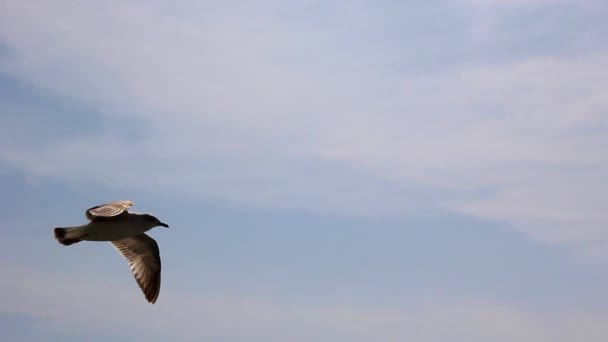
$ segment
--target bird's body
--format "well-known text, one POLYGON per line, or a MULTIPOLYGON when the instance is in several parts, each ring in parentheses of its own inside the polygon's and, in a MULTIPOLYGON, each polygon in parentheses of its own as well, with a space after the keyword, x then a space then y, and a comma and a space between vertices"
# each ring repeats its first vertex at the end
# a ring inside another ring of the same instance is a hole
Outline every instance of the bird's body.
POLYGON ((142 290, 147 300, 151 303, 155 303, 160 290, 160 278, 161 264, 158 246, 154 239, 144 233, 157 226, 169 227, 150 214, 130 213, 126 210, 132 206, 132 201, 120 201, 105 204, 88 209, 85 216, 91 221, 84 225, 72 227, 59 227, 54 229, 54 234, 59 243, 67 246, 82 241, 110 241, 114 246, 128 261, 132 272, 138 284, 142 290))
POLYGON ((75 227, 65 227, 66 231, 66 235, 71 236, 78 237, 79 241, 114 241, 126 238, 137 234, 144 233, 154 227, 148 220, 148 214, 138 214, 125 212, 125 215, 119 219, 109 220, 94 220, 84 225, 75 227))

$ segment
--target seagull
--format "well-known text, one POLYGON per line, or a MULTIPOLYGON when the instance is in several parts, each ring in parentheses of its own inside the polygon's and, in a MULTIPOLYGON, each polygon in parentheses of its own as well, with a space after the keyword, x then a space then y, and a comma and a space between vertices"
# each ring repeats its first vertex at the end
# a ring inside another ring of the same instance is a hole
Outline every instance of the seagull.
POLYGON ((60 227, 54 228, 55 239, 61 244, 67 246, 83 241, 108 241, 126 258, 136 281, 148 302, 154 304, 159 296, 161 279, 161 262, 159 248, 155 240, 144 233, 157 226, 170 227, 152 215, 131 212, 127 210, 134 205, 131 201, 117 201, 96 206, 88 209, 85 214, 89 222, 84 225, 73 227, 60 227))

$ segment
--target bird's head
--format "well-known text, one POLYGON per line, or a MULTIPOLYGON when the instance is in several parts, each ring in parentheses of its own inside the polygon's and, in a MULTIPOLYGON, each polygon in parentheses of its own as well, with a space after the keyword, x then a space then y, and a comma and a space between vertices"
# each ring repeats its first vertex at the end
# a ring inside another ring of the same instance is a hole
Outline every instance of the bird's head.
POLYGON ((149 214, 145 214, 144 217, 144 222, 152 228, 154 227, 161 226, 167 228, 170 226, 162 222, 157 218, 154 216, 149 214))

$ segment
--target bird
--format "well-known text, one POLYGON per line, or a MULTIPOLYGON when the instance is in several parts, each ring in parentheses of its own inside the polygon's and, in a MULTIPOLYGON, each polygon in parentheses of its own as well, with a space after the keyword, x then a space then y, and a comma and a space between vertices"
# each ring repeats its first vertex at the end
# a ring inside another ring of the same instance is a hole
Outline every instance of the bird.
POLYGON ((54 227, 54 237, 61 244, 67 246, 83 241, 106 241, 111 243, 128 262, 131 271, 138 285, 149 303, 154 304, 159 296, 161 280, 161 263, 159 247, 153 238, 145 234, 148 230, 159 226, 167 228, 170 227, 151 214, 134 213, 127 210, 133 206, 133 202, 127 200, 107 203, 95 206, 86 210, 85 215, 89 222, 81 226, 67 227, 54 227))

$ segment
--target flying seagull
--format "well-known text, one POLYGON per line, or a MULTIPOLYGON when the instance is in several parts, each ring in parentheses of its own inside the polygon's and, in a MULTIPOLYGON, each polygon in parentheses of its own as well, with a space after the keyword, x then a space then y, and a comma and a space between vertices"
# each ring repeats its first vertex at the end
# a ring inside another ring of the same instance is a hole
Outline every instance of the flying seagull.
POLYGON ((54 228, 54 235, 58 242, 67 246, 82 241, 108 241, 127 259, 132 273, 148 302, 154 304, 159 296, 161 278, 161 262, 158 245, 154 239, 144 233, 155 227, 160 226, 168 228, 169 226, 152 215, 128 212, 129 208, 134 204, 130 201, 117 201, 92 207, 86 211, 85 215, 90 222, 82 226, 54 228))

